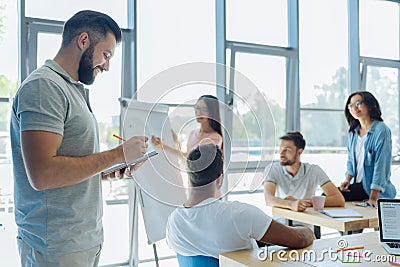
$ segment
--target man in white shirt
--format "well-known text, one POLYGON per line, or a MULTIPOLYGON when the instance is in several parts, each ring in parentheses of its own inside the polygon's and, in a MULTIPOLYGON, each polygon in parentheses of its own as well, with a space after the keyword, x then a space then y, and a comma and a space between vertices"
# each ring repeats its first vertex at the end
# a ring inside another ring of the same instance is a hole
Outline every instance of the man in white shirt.
POLYGON ((167 225, 167 243, 174 249, 176 253, 185 256, 195 256, 200 255, 218 258, 219 254, 226 252, 257 247, 255 240, 295 248, 302 248, 311 244, 315 237, 310 229, 303 227, 289 227, 275 221, 258 208, 244 203, 218 200, 215 196, 222 184, 223 176, 223 160, 221 150, 215 145, 210 143, 198 147, 190 152, 187 159, 189 182, 190 186, 188 199, 170 215, 167 225))
POLYGON ((342 207, 346 204, 344 198, 336 186, 332 183, 327 175, 319 166, 307 163, 301 163, 300 157, 305 147, 306 143, 301 133, 297 132, 290 132, 281 137, 280 152, 280 163, 276 162, 266 167, 264 179, 264 192, 266 204, 270 206, 274 206, 286 208, 296 211, 303 211, 308 207, 312 207, 311 197, 315 195, 316 187, 320 186, 326 197, 325 202, 325 206, 342 207))

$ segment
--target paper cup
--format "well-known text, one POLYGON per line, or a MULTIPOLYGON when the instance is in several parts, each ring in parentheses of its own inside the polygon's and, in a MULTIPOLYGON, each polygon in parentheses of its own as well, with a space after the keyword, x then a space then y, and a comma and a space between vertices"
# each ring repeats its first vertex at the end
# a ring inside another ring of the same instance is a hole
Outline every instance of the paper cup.
POLYGON ((323 210, 325 202, 325 196, 313 196, 312 199, 312 204, 315 211, 322 210, 323 210))

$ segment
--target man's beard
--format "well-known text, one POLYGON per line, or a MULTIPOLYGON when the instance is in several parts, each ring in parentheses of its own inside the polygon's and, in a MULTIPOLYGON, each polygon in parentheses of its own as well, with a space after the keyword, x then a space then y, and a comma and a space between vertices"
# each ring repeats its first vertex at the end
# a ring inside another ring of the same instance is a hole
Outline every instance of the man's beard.
POLYGON ((290 166, 294 164, 295 164, 296 160, 294 159, 292 160, 287 160, 284 162, 280 161, 280 165, 283 166, 290 166))
POLYGON ((91 45, 83 54, 80 60, 78 72, 79 77, 79 81, 87 85, 90 85, 94 83, 95 77, 93 73, 93 58, 94 46, 91 45))

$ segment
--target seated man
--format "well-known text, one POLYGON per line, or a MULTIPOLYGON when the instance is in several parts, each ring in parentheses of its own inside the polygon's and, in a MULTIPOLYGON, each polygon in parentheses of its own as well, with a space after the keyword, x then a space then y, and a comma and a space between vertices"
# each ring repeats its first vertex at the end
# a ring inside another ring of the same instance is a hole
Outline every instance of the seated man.
POLYGON ((302 248, 311 244, 315 237, 310 229, 303 227, 288 227, 273 220, 257 207, 244 203, 218 200, 215 196, 222 184, 223 176, 223 162, 221 150, 214 144, 204 144, 191 151, 187 159, 189 182, 190 189, 188 198, 182 206, 173 211, 169 217, 167 225, 167 243, 179 254, 185 256, 192 256, 203 255, 218 258, 219 254, 236 250, 257 248, 255 240, 295 248, 302 248))
POLYGON ((321 187, 326 197, 325 202, 325 206, 343 207, 346 201, 336 186, 332 183, 327 175, 319 166, 300 162, 300 157, 305 147, 306 143, 301 133, 297 132, 290 132, 280 138, 281 142, 280 147, 280 163, 276 162, 266 167, 264 181, 264 189, 265 201, 267 205, 287 208, 296 211, 303 211, 308 207, 312 206, 311 196, 314 196, 317 186, 321 187))

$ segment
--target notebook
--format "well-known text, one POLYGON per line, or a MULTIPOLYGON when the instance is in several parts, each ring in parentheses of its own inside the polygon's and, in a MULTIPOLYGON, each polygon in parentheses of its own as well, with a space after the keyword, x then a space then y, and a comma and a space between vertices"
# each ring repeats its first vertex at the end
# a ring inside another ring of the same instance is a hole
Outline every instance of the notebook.
POLYGON ((362 218, 363 216, 363 215, 351 209, 345 208, 341 208, 343 209, 338 209, 320 210, 321 214, 322 213, 333 218, 362 218))
POLYGON ((134 160, 128 164, 127 163, 123 163, 117 164, 103 171, 103 175, 107 175, 123 168, 125 168, 130 165, 133 165, 146 159, 156 155, 158 154, 158 152, 154 150, 147 152, 146 154, 134 160))
POLYGON ((380 243, 386 250, 389 254, 400 255, 400 222, 400 199, 378 199, 378 214, 380 237, 380 243))

